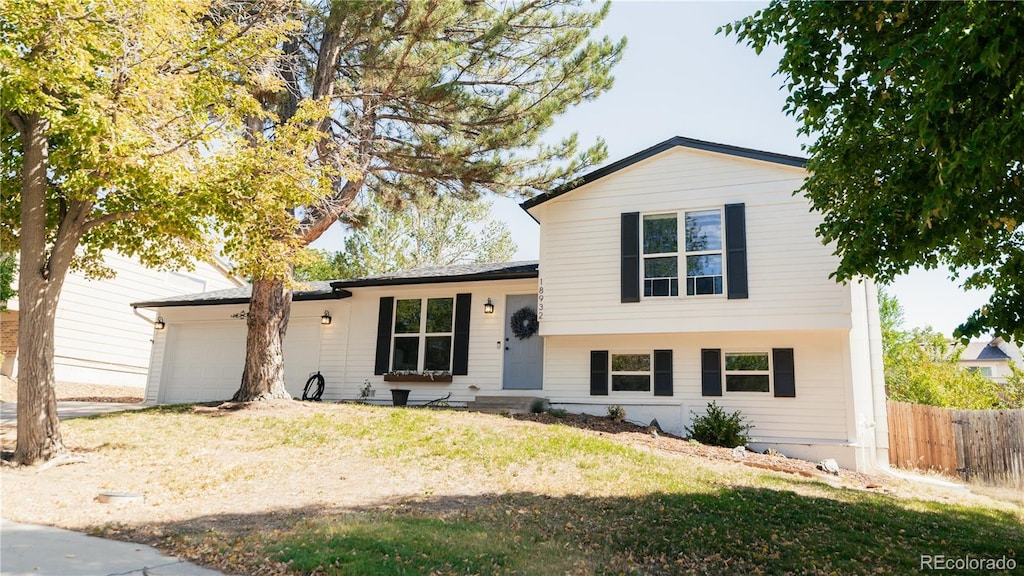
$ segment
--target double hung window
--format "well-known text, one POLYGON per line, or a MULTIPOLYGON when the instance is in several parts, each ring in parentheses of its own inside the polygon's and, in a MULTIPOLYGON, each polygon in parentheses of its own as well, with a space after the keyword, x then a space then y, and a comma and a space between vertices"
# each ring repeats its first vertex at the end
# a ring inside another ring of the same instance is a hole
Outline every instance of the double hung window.
POLYGON ((643 293, 644 297, 678 296, 680 279, 679 266, 681 258, 685 265, 685 290, 687 296, 722 294, 724 289, 723 262, 723 236, 722 213, 720 209, 683 212, 683 227, 681 240, 677 213, 668 213, 644 215, 642 221, 643 293))
POLYGON ((770 355, 766 352, 763 353, 725 353, 725 387, 727 392, 769 392, 771 378, 770 355))
POLYGON ((454 298, 430 298, 426 299, 396 299, 395 307, 391 369, 395 371, 450 371, 452 363, 454 298))
POLYGON ((722 215, 719 209, 685 212, 686 295, 700 295, 723 294, 723 258, 722 215))
POLYGON ((652 365, 650 354, 611 354, 611 391, 616 392, 647 392, 651 391, 652 365))
POLYGON ((679 296, 678 256, 678 236, 677 215, 673 213, 647 215, 643 216, 643 270, 644 296, 679 296))

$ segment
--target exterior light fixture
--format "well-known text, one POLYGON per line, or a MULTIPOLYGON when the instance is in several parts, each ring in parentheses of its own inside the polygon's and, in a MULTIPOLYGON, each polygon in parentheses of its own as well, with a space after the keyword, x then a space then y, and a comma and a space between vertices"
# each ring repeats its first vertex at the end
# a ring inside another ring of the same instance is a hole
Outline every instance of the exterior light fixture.
POLYGON ((156 330, 162 330, 166 327, 166 323, 162 317, 158 317, 156 321, 155 321, 153 325, 156 330))
POLYGON ((321 324, 324 325, 330 325, 332 322, 332 318, 329 311, 327 310, 326 309, 321 317, 321 324))
POLYGON ((491 299, 489 297, 484 305, 484 313, 486 314, 490 314, 494 313, 495 307, 491 299))

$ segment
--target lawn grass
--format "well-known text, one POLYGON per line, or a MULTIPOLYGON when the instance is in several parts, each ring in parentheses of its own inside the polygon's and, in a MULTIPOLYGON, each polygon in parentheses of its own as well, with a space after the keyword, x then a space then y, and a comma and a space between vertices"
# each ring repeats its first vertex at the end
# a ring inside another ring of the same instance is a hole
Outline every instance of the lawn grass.
MULTIPOLYGON (((233 452, 290 454, 292 468, 306 466, 312 482, 319 464, 340 450, 372 464, 380 475, 450 477, 490 488, 467 495, 446 485, 395 501, 369 501, 337 511, 317 507, 250 514, 202 529, 189 522, 164 523, 153 543, 181 555, 237 573, 358 575, 401 574, 907 574, 919 571, 921 554, 979 558, 1013 558, 1024 567, 1024 516, 1019 509, 896 498, 861 490, 838 489, 811 479, 707 462, 624 444, 613 437, 559 425, 548 426, 459 412, 353 406, 322 406, 303 414, 210 416, 172 406, 64 424, 73 436, 128 457, 139 451, 185 463, 173 474, 153 478, 173 494, 185 499, 211 489, 240 494, 260 479, 252 468, 224 462, 216 455, 233 452)), ((110 525, 100 533, 139 537, 143 532, 110 525)))

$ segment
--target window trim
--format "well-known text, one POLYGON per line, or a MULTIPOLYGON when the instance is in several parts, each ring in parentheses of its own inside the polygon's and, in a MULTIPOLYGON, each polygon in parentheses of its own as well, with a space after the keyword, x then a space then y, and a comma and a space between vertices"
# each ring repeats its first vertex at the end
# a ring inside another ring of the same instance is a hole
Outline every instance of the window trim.
POLYGON ((664 212, 660 211, 640 214, 639 246, 640 250, 640 293, 643 298, 668 298, 679 297, 682 293, 679 289, 681 284, 679 275, 680 259, 679 210, 664 212), (675 218, 677 231, 676 236, 677 250, 673 252, 664 252, 646 253, 644 245, 644 239, 647 218, 657 216, 670 216, 675 218), (658 277, 655 279, 668 279, 670 283, 670 293, 666 295, 646 295, 645 285, 647 280, 646 271, 646 261, 650 259, 675 257, 676 261, 676 275, 674 279, 677 286, 677 295, 671 295, 671 282, 674 277, 658 277))
POLYGON ((658 210, 639 213, 638 239, 639 265, 638 292, 641 299, 716 299, 728 297, 728 269, 726 239, 725 204, 672 210, 658 210), (686 213, 706 212, 709 211, 718 211, 722 236, 721 246, 718 250, 686 251, 686 213), (686 262, 688 256, 705 256, 707 255, 718 255, 721 259, 721 273, 722 289, 721 293, 687 295, 688 278, 686 262), (644 233, 646 216, 674 215, 677 223, 677 251, 669 253, 646 253, 644 249, 644 233), (676 281, 679 287, 677 295, 655 296, 647 296, 645 292, 646 270, 645 262, 649 258, 664 258, 675 257, 677 270, 676 281))
POLYGON ((685 279, 680 295, 689 298, 724 298, 728 295, 727 278, 727 268, 725 243, 726 237, 724 206, 698 208, 681 210, 683 215, 682 220, 683 224, 680 241, 683 267, 687 272, 683 277, 685 279), (721 233, 721 241, 719 249, 715 250, 689 251, 686 245, 686 217, 687 213, 706 212, 717 211, 719 215, 719 225, 721 233), (689 275, 688 275, 687 258, 691 256, 707 256, 716 255, 720 256, 721 268, 722 291, 718 293, 704 294, 696 294, 691 295, 687 293, 689 275))
POLYGON ((775 393, 774 370, 774 363, 772 350, 765 351, 758 349, 751 349, 747 350, 730 350, 722 352, 722 390, 723 394, 758 395, 766 395, 774 397, 775 393), (745 390, 746 391, 734 390, 729 390, 728 385, 728 377, 731 375, 764 375, 768 376, 768 389, 763 391, 745 390), (768 370, 727 370, 727 358, 731 355, 766 355, 768 362, 768 370))
POLYGON ((646 395, 653 395, 654 389, 654 350, 645 351, 641 350, 639 351, 609 351, 608 356, 608 390, 609 394, 635 395, 639 394, 646 395), (614 356, 628 356, 648 356, 649 368, 647 371, 617 371, 613 370, 613 360, 614 356), (629 390, 623 391, 614 389, 614 375, 637 376, 647 375, 648 379, 648 390, 629 390))
POLYGON ((455 320, 456 296, 435 296, 433 297, 407 298, 394 298, 390 336, 390 344, 391 350, 388 365, 390 371, 407 370, 395 368, 394 358, 398 348, 395 341, 399 337, 418 337, 417 356, 417 367, 415 371, 421 373, 427 371, 425 367, 426 339, 433 336, 447 336, 452 340, 449 348, 448 367, 442 371, 451 373, 453 369, 455 346, 455 320), (452 301, 451 332, 426 332, 428 301, 437 299, 447 299, 452 301), (420 300, 419 332, 395 333, 398 320, 398 307, 400 301, 420 300))

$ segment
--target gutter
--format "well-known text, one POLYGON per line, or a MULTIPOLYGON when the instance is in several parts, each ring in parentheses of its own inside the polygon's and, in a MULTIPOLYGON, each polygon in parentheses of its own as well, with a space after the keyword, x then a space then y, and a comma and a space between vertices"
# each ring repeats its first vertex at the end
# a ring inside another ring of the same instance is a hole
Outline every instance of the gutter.
MULTIPOLYGON (((165 302, 156 301, 150 302, 140 302, 131 304, 133 308, 145 308, 150 309, 172 307, 226 305, 249 304, 251 297, 236 297, 234 298, 180 300, 165 302)), ((329 293, 295 293, 292 301, 317 301, 338 300, 351 297, 353 292, 335 288, 329 293)))

